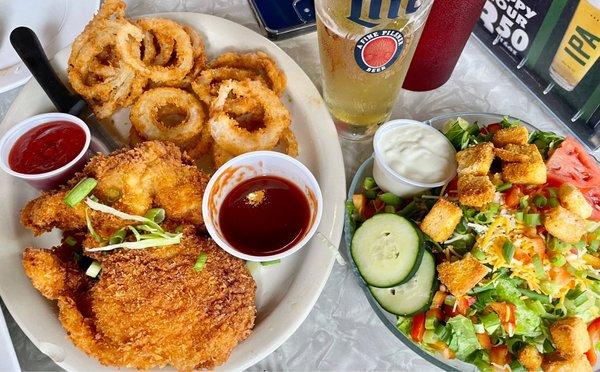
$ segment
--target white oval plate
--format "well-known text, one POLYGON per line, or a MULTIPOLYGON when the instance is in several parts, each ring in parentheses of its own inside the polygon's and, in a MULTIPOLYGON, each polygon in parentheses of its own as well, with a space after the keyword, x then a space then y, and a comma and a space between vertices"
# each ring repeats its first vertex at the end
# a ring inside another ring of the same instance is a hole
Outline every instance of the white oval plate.
POLYGON ((30 79, 31 75, 26 67, 20 60, 9 41, 10 31, 19 26, 27 26, 36 32, 47 55, 51 57, 59 51, 72 43, 74 39, 82 30, 99 6, 101 0, 88 0, 84 1, 78 0, 11 0, 0 2, 0 93, 4 92, 22 85, 30 79))
MULTIPOLYGON (((323 192, 324 214, 316 236, 300 251, 276 265, 261 267, 255 278, 257 282, 257 315, 255 328, 251 335, 234 349, 227 363, 220 368, 230 370, 244 369, 261 360, 282 344, 299 326, 310 312, 329 276, 334 260, 333 252, 319 239, 319 232, 337 247, 341 238, 344 209, 345 183, 343 160, 335 128, 322 99, 312 82, 297 64, 277 46, 258 34, 236 23, 210 15, 187 13, 167 13, 155 15, 189 24, 206 36, 208 57, 213 57, 227 50, 264 50, 274 58, 287 75, 288 85, 283 101, 292 114, 292 126, 300 146, 299 160, 311 170, 318 181, 323 192)), ((113 370, 99 364, 97 360, 88 356, 72 344, 58 320, 55 303, 44 299, 32 286, 21 267, 21 253, 26 246, 50 247, 59 241, 59 234, 55 232, 36 238, 19 223, 19 212, 26 202, 39 194, 34 189, 20 181, 2 173, 0 177, 0 196, 3 212, 0 217, 0 232, 3 242, 0 252, 0 294, 14 318, 33 343, 66 370, 113 370)), ((55 110, 37 82, 31 81, 24 88, 14 102, 0 127, 2 133, 15 123, 29 116, 55 110)), ((65 73, 69 51, 68 47, 57 54, 52 63, 61 78, 66 79, 65 73)))

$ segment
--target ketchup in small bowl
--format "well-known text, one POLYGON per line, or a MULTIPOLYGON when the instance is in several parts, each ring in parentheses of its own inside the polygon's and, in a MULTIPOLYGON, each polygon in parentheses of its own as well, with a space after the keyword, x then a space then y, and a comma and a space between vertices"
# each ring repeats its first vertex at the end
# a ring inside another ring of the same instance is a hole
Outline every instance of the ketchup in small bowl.
POLYGON ((79 126, 71 122, 62 120, 58 120, 42 124, 29 130, 19 137, 13 145, 10 151, 8 160, 10 168, 16 172, 24 174, 40 174, 55 170, 64 166, 77 157, 85 145, 86 139, 86 135, 83 129, 79 126))
POLYGON ((274 176, 259 176, 243 181, 227 194, 221 206, 219 214, 219 225, 222 233, 227 242, 240 251, 247 254, 258 256, 266 256, 281 253, 300 241, 304 236, 309 226, 311 216, 309 203, 305 194, 298 186, 286 179, 274 176))
POLYGON ((81 169, 89 159, 91 155, 90 149, 91 137, 88 126, 80 119, 72 115, 61 113, 48 113, 31 117, 13 126, 0 139, 0 168, 10 175, 23 180, 36 188, 43 190, 54 188, 63 183, 81 169))
POLYGON ((203 218, 207 231, 218 245, 230 254, 248 261, 274 261, 292 254, 302 248, 316 232, 321 218, 323 205, 322 196, 318 183, 308 168, 292 157, 274 151, 256 151, 237 156, 220 167, 211 178, 205 191, 202 203, 203 218))

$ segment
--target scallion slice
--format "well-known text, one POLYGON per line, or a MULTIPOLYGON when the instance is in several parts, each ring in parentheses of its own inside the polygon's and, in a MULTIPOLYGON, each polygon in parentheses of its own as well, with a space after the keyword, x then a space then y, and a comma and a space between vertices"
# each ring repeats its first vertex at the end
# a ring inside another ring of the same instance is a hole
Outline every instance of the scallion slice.
POLYGON ((548 204, 552 207, 554 208, 559 206, 559 202, 557 198, 555 197, 550 197, 548 200, 548 204))
POLYGON ((364 194, 366 198, 371 199, 375 199, 377 196, 377 190, 373 189, 367 189, 369 190, 365 190, 364 194))
POLYGON ((86 225, 88 230, 92 237, 99 243, 103 243, 104 239, 96 232, 94 228, 90 217, 89 216, 88 210, 87 208, 85 209, 86 225))
POLYGON ((527 195, 522 197, 521 197, 519 201, 519 205, 521 209, 526 209, 529 204, 529 196, 527 195))
POLYGON ((145 217, 153 221, 158 224, 162 223, 164 221, 165 217, 165 210, 162 208, 153 208, 148 210, 144 217, 145 217))
POLYGON ((551 257, 550 261, 553 266, 560 267, 566 264, 566 260, 563 254, 556 254, 551 257))
POLYGON ((69 207, 73 207, 85 199, 97 185, 97 181, 93 178, 84 178, 72 189, 66 194, 63 200, 69 207))
POLYGON ((522 222, 524 218, 524 213, 520 211, 519 211, 515 213, 515 217, 517 221, 522 222))
POLYGON ((99 273, 101 270, 101 264, 97 261, 93 261, 88 268, 85 273, 88 277, 89 276, 93 278, 96 278, 99 273))
POLYGON ((550 303, 550 300, 548 296, 543 295, 531 290, 523 288, 518 288, 522 295, 526 296, 534 300, 540 301, 542 303, 550 303))
POLYGON ((373 177, 365 177, 364 181, 363 182, 363 186, 365 190, 370 190, 378 187, 373 177))
POLYGON ((509 263, 512 261, 515 251, 515 247, 513 243, 510 240, 506 239, 504 243, 502 248, 503 252, 503 256, 506 262, 509 263))
POLYGON ((395 213, 395 211, 396 211, 394 206, 390 205, 386 205, 384 209, 384 212, 387 213, 395 213))
POLYGON ((541 218, 540 214, 534 213, 536 214, 524 214, 523 221, 525 225, 533 227, 540 225, 541 225, 541 218))
POLYGON ((150 239, 133 242, 124 242, 122 243, 109 245, 101 247, 85 249, 86 252, 91 252, 108 251, 120 248, 133 249, 143 249, 178 244, 180 243, 182 234, 177 234, 170 238, 162 238, 150 239))
POLYGON ((182 225, 178 225, 175 229, 175 233, 182 233, 184 229, 184 226, 182 225))
POLYGON ((205 252, 201 252, 198 256, 197 260, 194 266, 194 270, 198 272, 202 271, 207 261, 208 256, 207 255, 205 252))
POLYGON ((261 262, 262 267, 263 266, 269 266, 278 264, 282 261, 279 259, 271 261, 267 261, 261 262))
POLYGON ((501 192, 507 191, 508 190, 512 187, 512 183, 508 182, 501 184, 496 187, 496 191, 501 192))
POLYGON ((544 269, 540 256, 536 254, 532 257, 532 261, 536 274, 536 275, 539 279, 543 279, 546 275, 544 269))
POLYGON ((391 205, 395 207, 399 205, 401 201, 401 198, 391 193, 383 193, 378 196, 379 199, 383 202, 388 205, 391 205))
POLYGON ((161 227, 157 223, 150 219, 145 217, 130 214, 122 212, 116 209, 100 203, 94 201, 88 198, 84 201, 91 209, 105 213, 110 214, 122 219, 126 220, 130 220, 140 222, 158 230, 163 231, 161 227))
POLYGON ((73 237, 71 236, 67 236, 65 239, 65 243, 70 246, 75 246, 77 244, 77 240, 73 237))
POLYGON ((536 195, 533 201, 535 205, 539 208, 542 208, 546 206, 548 202, 548 199, 542 195, 536 195))
POLYGON ((109 239, 109 244, 118 244, 123 242, 125 238, 126 234, 126 230, 123 228, 114 233, 109 239))

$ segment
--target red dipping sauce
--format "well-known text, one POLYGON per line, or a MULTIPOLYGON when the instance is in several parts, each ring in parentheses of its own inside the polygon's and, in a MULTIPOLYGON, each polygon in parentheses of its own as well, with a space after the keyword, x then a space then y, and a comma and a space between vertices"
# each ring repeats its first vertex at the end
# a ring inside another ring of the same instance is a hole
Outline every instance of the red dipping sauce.
POLYGON ((73 123, 66 121, 52 121, 36 127, 28 131, 17 139, 10 151, 8 161, 10 167, 13 171, 25 174, 39 174, 49 172, 60 168, 67 164, 77 157, 85 145, 86 137, 84 130, 79 126, 73 123))
POLYGON ((220 229, 226 241, 233 247, 243 253, 255 256, 268 256, 283 252, 291 248, 304 237, 309 227, 311 216, 309 202, 304 192, 296 185, 285 179, 273 176, 261 176, 244 181, 238 185, 225 197, 219 212, 219 223, 220 229))

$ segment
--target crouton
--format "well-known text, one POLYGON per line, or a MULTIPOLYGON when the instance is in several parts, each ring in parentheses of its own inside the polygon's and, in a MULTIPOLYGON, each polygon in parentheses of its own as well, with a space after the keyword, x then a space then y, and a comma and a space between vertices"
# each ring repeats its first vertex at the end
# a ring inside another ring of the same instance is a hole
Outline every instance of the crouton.
POLYGON ((523 145, 508 144, 503 148, 495 148, 494 151, 495 155, 499 157, 502 160, 508 162, 515 162, 522 163, 529 162, 540 163, 544 161, 539 150, 537 146, 533 144, 523 145))
POLYGON ((515 127, 507 128, 500 129, 495 133, 492 139, 493 144, 497 147, 503 147, 508 144, 524 145, 527 144, 529 135, 527 129, 523 126, 519 126, 515 127))
POLYGON ((565 358, 561 357, 558 353, 554 353, 550 354, 546 354, 543 361, 542 366, 543 371, 548 372, 592 372, 592 367, 589 362, 585 355, 581 354, 570 358, 565 358))
POLYGON ((542 162, 527 162, 525 163, 505 163, 502 167, 502 172, 503 178, 506 182, 510 182, 514 184, 525 184, 534 185, 546 183, 547 177, 547 170, 545 164, 542 162))
POLYGON ((560 319, 550 326, 550 333, 554 344, 559 354, 564 358, 569 359, 581 355, 586 352, 591 348, 591 344, 590 339, 585 322, 580 317, 568 317, 566 318, 560 319))
POLYGON ((535 347, 531 345, 528 345, 521 349, 518 355, 518 359, 525 369, 529 371, 536 371, 540 370, 543 360, 541 355, 535 347))
POLYGON ((464 174, 487 175, 490 169, 494 157, 493 148, 494 148, 492 144, 488 142, 485 142, 461 151, 456 154, 456 158, 458 165, 457 173, 464 174))
POLYGON ((582 237, 586 232, 584 219, 582 219, 576 214, 558 205, 557 207, 553 208, 545 213, 543 222, 544 226, 549 233, 559 239, 567 243, 576 243, 580 241, 582 237))
POLYGON ((457 188, 459 200, 463 205, 480 208, 488 203, 493 201, 495 192, 495 188, 487 175, 480 176, 468 174, 459 175, 458 179, 457 188))
POLYGON ((582 193, 577 187, 573 185, 568 183, 564 183, 558 190, 558 196, 560 203, 563 207, 576 214, 580 217, 584 219, 588 218, 592 215, 593 209, 582 193))
POLYGON ((461 260, 450 263, 451 262, 443 262, 437 266, 440 281, 443 283, 454 296, 459 297, 464 295, 470 290, 487 275, 489 269, 482 264, 469 253, 467 253, 461 260))
POLYGON ((425 217, 420 225, 421 230, 436 242, 444 242, 451 236, 462 217, 462 212, 461 208, 450 202, 444 199, 439 199, 425 217))

